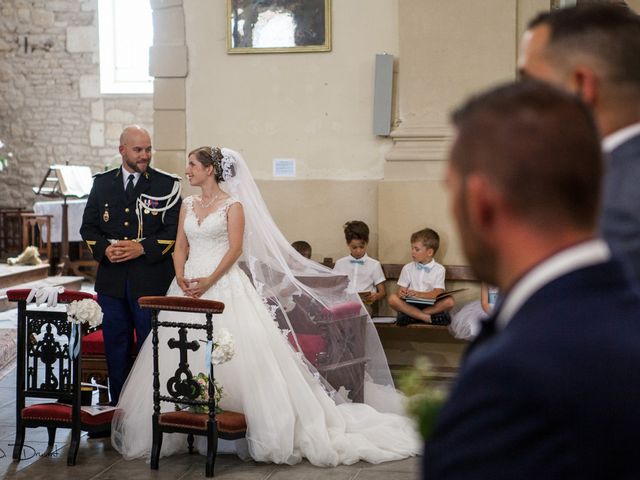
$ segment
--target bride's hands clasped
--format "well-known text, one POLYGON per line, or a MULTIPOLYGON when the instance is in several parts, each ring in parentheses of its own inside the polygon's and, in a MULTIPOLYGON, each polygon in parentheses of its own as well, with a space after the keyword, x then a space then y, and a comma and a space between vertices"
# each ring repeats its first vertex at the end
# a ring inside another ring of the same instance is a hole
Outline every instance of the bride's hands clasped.
POLYGON ((181 287, 186 296, 197 298, 201 297, 214 283, 209 277, 201 277, 188 280, 182 280, 186 288, 181 287))

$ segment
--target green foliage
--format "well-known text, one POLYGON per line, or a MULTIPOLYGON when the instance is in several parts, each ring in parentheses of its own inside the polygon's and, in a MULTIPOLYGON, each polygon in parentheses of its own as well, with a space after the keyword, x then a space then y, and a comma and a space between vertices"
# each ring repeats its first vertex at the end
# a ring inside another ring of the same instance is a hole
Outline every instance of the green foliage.
POLYGON ((409 414, 416 419, 421 434, 424 439, 428 439, 433 432, 438 415, 447 397, 447 391, 441 386, 435 385, 433 380, 434 376, 431 371, 431 366, 429 362, 426 358, 422 357, 417 360, 414 368, 404 373, 399 381, 399 387, 407 397, 407 402, 406 407, 409 414))
MULTIPOLYGON (((200 372, 195 378, 198 386, 199 393, 196 400, 209 401, 208 388, 208 376, 204 373, 200 372)), ((207 414, 209 413, 209 409, 207 405, 189 405, 191 406, 183 405, 182 407, 176 404, 176 410, 180 410, 187 409, 194 413, 202 413, 207 414)), ((213 385, 215 398, 216 413, 221 413, 223 410, 219 407, 219 403, 223 395, 223 389, 214 378, 213 385)), ((191 392, 194 394, 198 392, 191 392)))

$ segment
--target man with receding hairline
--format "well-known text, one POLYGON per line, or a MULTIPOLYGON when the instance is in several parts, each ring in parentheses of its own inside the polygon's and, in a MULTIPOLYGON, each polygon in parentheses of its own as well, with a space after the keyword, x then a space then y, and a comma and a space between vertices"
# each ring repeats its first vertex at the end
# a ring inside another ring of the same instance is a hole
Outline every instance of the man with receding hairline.
POLYGON ((637 186, 640 181, 640 18, 625 6, 601 3, 558 10, 541 14, 530 22, 522 40, 519 62, 519 68, 522 75, 547 81, 577 94, 592 108, 603 140, 602 144, 607 156, 607 170, 600 224, 601 233, 615 252, 626 256, 631 273, 640 280, 640 190, 637 186))
POLYGON ((171 253, 175 242, 180 204, 179 177, 151 168, 152 147, 149 133, 142 127, 134 125, 125 128, 120 137, 119 151, 123 161, 120 167, 96 175, 83 217, 81 234, 99 265, 95 287, 104 315, 103 329, 105 353, 108 367, 111 402, 115 405, 131 366, 134 333, 140 347, 151 329, 150 311, 140 309, 137 303, 138 298, 148 295, 164 295, 174 275, 171 253))
POLYGON ((433 434, 427 441, 423 462, 425 479, 477 480, 624 479, 640 478, 640 465, 634 455, 640 442, 640 416, 635 414, 640 399, 640 290, 603 240, 596 237, 603 162, 597 129, 586 105, 575 96, 550 85, 532 80, 498 87, 470 100, 453 116, 457 131, 449 156, 447 178, 451 206, 465 253, 478 279, 499 287, 502 297, 466 353, 450 396, 440 414, 433 434))

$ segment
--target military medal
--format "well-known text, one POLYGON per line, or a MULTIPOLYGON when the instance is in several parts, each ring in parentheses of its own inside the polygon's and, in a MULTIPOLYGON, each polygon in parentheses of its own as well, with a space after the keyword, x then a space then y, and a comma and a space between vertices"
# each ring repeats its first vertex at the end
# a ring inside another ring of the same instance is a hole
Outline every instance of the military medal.
POLYGON ((149 214, 150 212, 150 210, 149 209, 145 209, 144 212, 145 214, 149 214))
POLYGON ((105 204, 105 209, 102 217, 104 222, 109 222, 110 217, 109 214, 108 208, 108 204, 105 204))
MULTIPOLYGON (((159 206, 159 201, 151 199, 149 199, 148 202, 148 207, 151 209, 157 209, 159 206)), ((152 216, 153 215, 157 215, 159 213, 156 211, 151 211, 152 216)), ((149 213, 149 210, 148 210, 144 213, 149 213)))

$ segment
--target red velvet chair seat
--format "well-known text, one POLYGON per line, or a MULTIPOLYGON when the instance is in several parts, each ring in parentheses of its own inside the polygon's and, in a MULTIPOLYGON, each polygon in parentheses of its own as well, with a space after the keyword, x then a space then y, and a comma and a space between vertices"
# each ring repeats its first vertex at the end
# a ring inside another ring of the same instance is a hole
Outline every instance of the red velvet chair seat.
MULTIPOLYGON (((297 337, 298 343, 304 355, 310 363, 317 367, 319 362, 318 355, 327 351, 327 343, 325 338, 320 335, 306 334, 298 334, 297 337)), ((292 333, 288 333, 288 340, 295 350, 296 346, 292 333)))
POLYGON ((94 355, 104 355, 104 342, 103 333, 101 329, 85 335, 82 339, 82 348, 83 354, 94 355))
MULTIPOLYGON (((25 407, 22 411, 22 419, 26 421, 36 420, 39 421, 54 421, 71 423, 72 419, 72 406, 59 403, 43 403, 25 407)), ((81 424, 92 426, 102 425, 111 423, 114 412, 114 409, 97 415, 92 415, 81 410, 80 415, 81 424)))
MULTIPOLYGON (((206 430, 209 414, 198 414, 186 411, 178 411, 176 412, 169 412, 160 414, 158 420, 159 424, 167 426, 193 428, 206 430)), ((231 411, 224 411, 215 415, 218 431, 228 433, 242 433, 246 431, 247 427, 245 417, 243 414, 231 411)))
MULTIPOLYGON (((83 336, 82 341, 82 349, 83 355, 104 355, 104 338, 102 329, 100 329, 83 336)), ((136 342, 137 343, 135 332, 134 331, 134 352, 137 348, 136 342)))
POLYGON ((323 315, 324 317, 334 321, 339 320, 353 318, 359 316, 362 310, 362 306, 360 302, 352 301, 341 303, 341 304, 334 305, 323 310, 323 315))

